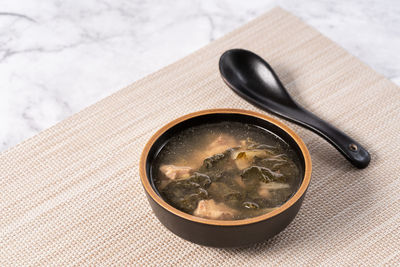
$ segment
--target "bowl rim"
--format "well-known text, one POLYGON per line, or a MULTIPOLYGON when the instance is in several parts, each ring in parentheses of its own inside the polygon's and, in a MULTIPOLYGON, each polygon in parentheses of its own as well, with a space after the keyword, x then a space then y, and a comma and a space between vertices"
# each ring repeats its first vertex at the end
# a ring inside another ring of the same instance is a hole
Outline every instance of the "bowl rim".
POLYGON ((203 224, 222 226, 235 226, 251 224, 260 222, 281 214, 297 202, 305 193, 310 183, 312 168, 311 158, 308 150, 302 139, 292 130, 287 126, 276 119, 269 116, 252 111, 239 109, 222 108, 224 109, 211 109, 203 110, 187 114, 176 119, 168 123, 154 133, 145 146, 140 157, 139 170, 140 178, 143 186, 148 195, 160 206, 177 216, 187 220, 203 224), (256 117, 267 121, 284 130, 296 143, 300 149, 304 159, 304 175, 302 183, 294 195, 286 202, 278 208, 271 212, 258 216, 250 218, 238 220, 223 220, 207 219, 191 215, 175 208, 169 204, 158 195, 150 184, 146 171, 146 163, 149 152, 155 141, 169 129, 178 124, 189 119, 200 116, 210 114, 238 114, 256 117))

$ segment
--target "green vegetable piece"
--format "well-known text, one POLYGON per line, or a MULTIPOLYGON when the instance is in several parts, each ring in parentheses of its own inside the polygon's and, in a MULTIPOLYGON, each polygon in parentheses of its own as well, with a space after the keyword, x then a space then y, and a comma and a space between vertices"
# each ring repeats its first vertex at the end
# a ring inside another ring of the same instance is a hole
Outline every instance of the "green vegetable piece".
POLYGON ((203 166, 207 169, 213 168, 212 167, 223 159, 225 158, 225 154, 219 153, 221 154, 216 154, 210 157, 206 158, 203 162, 203 166))
POLYGON ((203 165, 200 167, 199 172, 207 175, 211 178, 212 182, 218 182, 229 178, 231 181, 231 176, 237 175, 238 171, 236 170, 235 165, 230 155, 233 150, 228 148, 224 153, 216 154, 212 156, 207 158, 203 161, 203 165))
POLYGON ((208 190, 210 197, 216 201, 220 202, 224 202, 229 205, 232 206, 239 204, 239 202, 243 201, 245 195, 244 194, 245 192, 236 189, 228 186, 227 184, 219 182, 214 182, 209 188, 208 190))
POLYGON ((275 172, 274 172, 267 168, 258 166, 251 166, 250 168, 244 169, 241 175, 242 179, 245 184, 254 184, 258 182, 259 181, 265 182, 266 183, 274 181, 280 181, 283 176, 282 174, 275 172))
POLYGON ((212 181, 211 180, 209 176, 198 172, 195 172, 188 180, 192 181, 193 182, 198 183, 201 187, 206 188, 208 188, 211 184, 212 181))
POLYGON ((180 180, 171 182, 162 190, 162 194, 166 197, 167 200, 173 204, 177 208, 186 212, 193 212, 196 208, 199 201, 208 198, 208 193, 206 189, 211 185, 211 180, 209 176, 199 173, 195 173, 189 178, 184 180, 180 180))

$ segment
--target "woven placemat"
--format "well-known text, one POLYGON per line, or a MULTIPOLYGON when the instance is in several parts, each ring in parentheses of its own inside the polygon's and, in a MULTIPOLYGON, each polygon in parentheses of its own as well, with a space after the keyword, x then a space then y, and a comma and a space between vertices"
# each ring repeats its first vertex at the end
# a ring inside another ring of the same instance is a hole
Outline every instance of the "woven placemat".
POLYGON ((0 265, 49 265, 56 266, 68 264, 115 265, 164 265, 242 266, 338 264, 352 266, 359 264, 394 264, 400 262, 400 136, 400 90, 396 86, 294 16, 278 7, 189 56, 123 89, 0 155, 0 265), (246 48, 259 54, 271 64, 295 99, 311 110, 347 133, 366 147, 372 155, 371 165, 363 170, 355 169, 334 149, 319 137, 307 130, 286 122, 301 136, 309 148, 313 162, 312 180, 302 208, 296 218, 285 231, 268 241, 243 249, 220 249, 198 246, 175 236, 160 224, 153 214, 148 204, 138 176, 138 162, 142 148, 151 135, 164 124, 184 114, 203 109, 229 107, 260 111, 237 96, 224 84, 219 75, 218 60, 223 51, 237 47, 246 48))

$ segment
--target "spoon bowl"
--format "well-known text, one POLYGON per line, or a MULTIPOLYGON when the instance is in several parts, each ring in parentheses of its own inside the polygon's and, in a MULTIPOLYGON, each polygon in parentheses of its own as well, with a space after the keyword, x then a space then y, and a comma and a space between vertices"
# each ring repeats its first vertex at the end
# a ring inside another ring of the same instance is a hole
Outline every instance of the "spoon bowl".
POLYGON ((281 82, 267 62, 257 55, 245 50, 234 49, 224 53, 220 61, 220 70, 225 82, 237 93, 238 93, 243 97, 250 98, 261 103, 268 103, 268 105, 274 105, 278 104, 288 106, 297 107, 297 105, 285 89, 281 82))

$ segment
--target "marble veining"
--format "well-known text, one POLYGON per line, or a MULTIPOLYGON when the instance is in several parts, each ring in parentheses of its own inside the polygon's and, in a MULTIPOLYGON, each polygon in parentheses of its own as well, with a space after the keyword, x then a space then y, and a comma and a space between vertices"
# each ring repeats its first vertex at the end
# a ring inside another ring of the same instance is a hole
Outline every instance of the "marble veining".
POLYGON ((140 78, 190 53, 261 14, 278 5, 295 14, 400 86, 400 2, 395 0, 380 1, 364 0, 336 1, 255 0, 251 1, 229 0, 214 1, 208 0, 184 0, 172 1, 162 0, 142 1, 120 0, 96 0, 74 1, 48 0, 38 1, 18 0, 1 0, 0 8, 0 152, 49 127, 78 111, 140 78))

